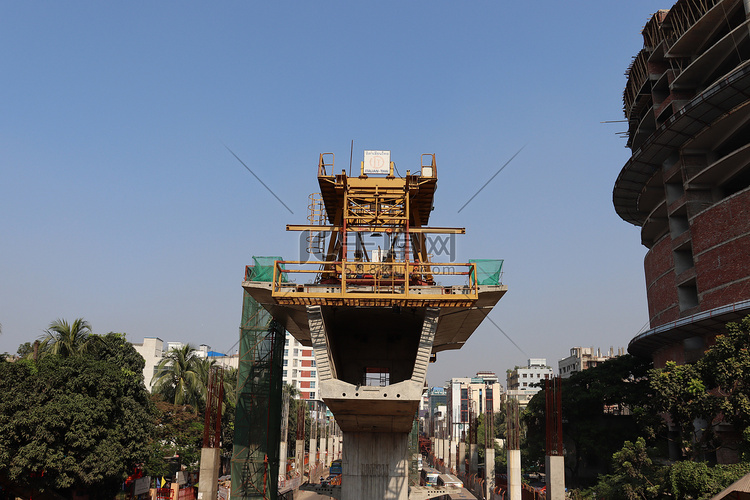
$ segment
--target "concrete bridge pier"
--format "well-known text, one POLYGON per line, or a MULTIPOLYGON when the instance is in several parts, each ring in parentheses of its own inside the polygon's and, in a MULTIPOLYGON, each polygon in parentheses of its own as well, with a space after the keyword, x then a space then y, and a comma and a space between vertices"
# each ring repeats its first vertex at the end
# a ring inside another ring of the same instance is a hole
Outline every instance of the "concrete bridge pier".
POLYGON ((361 308, 355 311, 326 310, 320 306, 307 306, 308 321, 320 383, 320 395, 333 414, 343 435, 342 474, 341 498, 349 500, 408 500, 409 482, 408 438, 421 397, 438 320, 439 308, 403 311, 379 308, 361 308), (367 383, 374 372, 380 377, 374 384, 367 383))

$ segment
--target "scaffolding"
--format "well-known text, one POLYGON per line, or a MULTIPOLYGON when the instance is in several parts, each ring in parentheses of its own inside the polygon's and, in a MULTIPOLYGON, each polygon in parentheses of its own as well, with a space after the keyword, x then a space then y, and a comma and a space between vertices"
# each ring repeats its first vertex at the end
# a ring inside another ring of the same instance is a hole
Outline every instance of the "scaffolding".
MULTIPOLYGON (((282 370, 284 338, 284 329, 257 301, 244 291, 242 319, 240 330, 240 351, 234 445, 231 466, 232 485, 231 499, 277 499, 279 462, 279 446, 281 431, 282 370)), ((255 266, 246 266, 246 280, 269 281, 272 276, 273 261, 280 257, 253 257, 255 266)))

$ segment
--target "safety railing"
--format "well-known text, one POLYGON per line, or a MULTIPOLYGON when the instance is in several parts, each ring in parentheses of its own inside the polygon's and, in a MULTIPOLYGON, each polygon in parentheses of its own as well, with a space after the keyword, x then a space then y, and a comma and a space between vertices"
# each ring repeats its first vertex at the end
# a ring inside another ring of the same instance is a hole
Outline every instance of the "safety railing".
POLYGON ((339 298, 386 299, 457 301, 476 300, 478 296, 477 268, 475 263, 431 263, 409 262, 325 262, 325 269, 321 270, 308 262, 300 261, 276 261, 274 265, 272 294, 277 300, 308 299, 308 304, 313 299, 339 298), (441 278, 455 283, 448 285, 435 285, 434 278, 441 278))

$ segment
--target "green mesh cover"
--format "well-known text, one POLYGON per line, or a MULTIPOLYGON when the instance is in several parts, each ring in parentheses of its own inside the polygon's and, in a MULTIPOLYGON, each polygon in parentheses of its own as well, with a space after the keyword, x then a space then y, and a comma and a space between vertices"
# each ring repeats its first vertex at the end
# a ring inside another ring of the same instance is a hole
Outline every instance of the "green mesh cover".
POLYGON ((477 274, 476 278, 479 285, 500 285, 500 276, 504 260, 496 259, 470 259, 468 263, 475 263, 476 265, 477 274))
POLYGON ((284 340, 284 328, 271 318, 270 314, 246 292, 244 292, 242 318, 240 329, 240 353, 235 424, 234 446, 231 463, 231 473, 232 479, 231 500, 260 499, 277 499, 279 465, 279 443, 281 436, 282 367, 284 340))
MULTIPOLYGON (((275 261, 281 261, 284 259, 279 256, 253 256, 253 262, 254 264, 251 270, 250 276, 248 277, 250 281, 264 281, 269 282, 273 281, 274 265, 275 261)), ((285 277, 282 277, 282 281, 286 281, 285 277)))

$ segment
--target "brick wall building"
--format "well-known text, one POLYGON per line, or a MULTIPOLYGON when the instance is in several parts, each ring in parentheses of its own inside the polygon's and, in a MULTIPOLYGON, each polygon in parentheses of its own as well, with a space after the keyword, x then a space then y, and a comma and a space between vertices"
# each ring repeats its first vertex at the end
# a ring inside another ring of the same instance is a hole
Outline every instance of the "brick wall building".
POLYGON ((623 108, 628 122, 628 146, 633 152, 616 181, 612 198, 619 217, 641 228, 641 241, 649 250, 644 261, 650 324, 650 329, 631 340, 628 350, 632 354, 651 357, 658 368, 670 361, 681 363, 696 361, 724 329, 724 324, 750 314, 750 69, 750 3, 733 0, 679 1, 669 9, 655 13, 643 29, 644 45, 628 69, 623 108))

